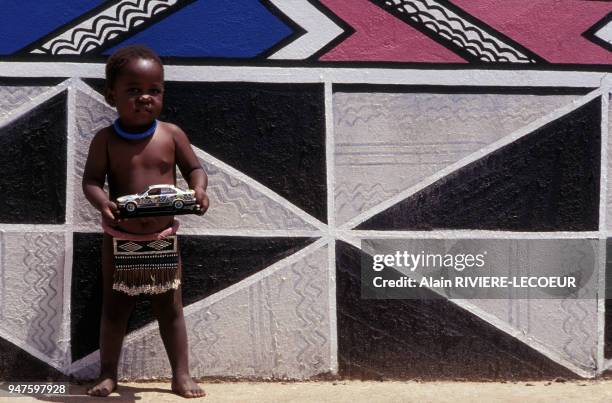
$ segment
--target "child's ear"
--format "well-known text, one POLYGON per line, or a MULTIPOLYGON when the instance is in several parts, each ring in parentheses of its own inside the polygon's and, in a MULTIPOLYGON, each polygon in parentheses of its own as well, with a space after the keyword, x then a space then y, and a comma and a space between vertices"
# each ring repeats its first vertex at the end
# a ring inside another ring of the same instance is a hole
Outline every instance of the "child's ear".
POLYGON ((108 104, 112 107, 114 107, 116 106, 115 101, 114 91, 112 89, 106 88, 105 91, 105 99, 108 104))

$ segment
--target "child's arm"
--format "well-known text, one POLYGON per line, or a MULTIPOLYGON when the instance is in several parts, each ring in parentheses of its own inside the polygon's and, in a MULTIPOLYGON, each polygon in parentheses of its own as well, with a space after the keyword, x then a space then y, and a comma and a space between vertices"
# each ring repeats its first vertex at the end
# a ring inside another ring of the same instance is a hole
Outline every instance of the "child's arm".
POLYGON ((84 171, 82 183, 83 191, 88 201, 98 210, 102 213, 103 220, 112 225, 117 225, 118 209, 115 203, 109 200, 107 193, 103 190, 108 167, 107 156, 107 136, 102 130, 96 134, 91 143, 84 171))
POLYGON ((206 192, 208 181, 207 175, 198 160, 185 133, 178 127, 174 125, 174 135, 176 158, 177 164, 184 178, 188 181, 189 187, 195 191, 196 201, 200 206, 203 213, 209 208, 209 201, 206 192))

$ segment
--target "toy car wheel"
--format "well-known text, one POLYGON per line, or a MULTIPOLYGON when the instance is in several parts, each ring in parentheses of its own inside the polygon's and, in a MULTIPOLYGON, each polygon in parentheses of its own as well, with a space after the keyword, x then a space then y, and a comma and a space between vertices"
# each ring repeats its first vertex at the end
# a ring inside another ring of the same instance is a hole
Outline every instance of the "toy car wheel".
POLYGON ((128 202, 125 206, 126 211, 130 213, 134 212, 136 209, 136 204, 131 202, 129 204, 128 202))
POLYGON ((175 200, 173 204, 174 208, 179 210, 183 208, 184 206, 184 204, 182 200, 175 200))

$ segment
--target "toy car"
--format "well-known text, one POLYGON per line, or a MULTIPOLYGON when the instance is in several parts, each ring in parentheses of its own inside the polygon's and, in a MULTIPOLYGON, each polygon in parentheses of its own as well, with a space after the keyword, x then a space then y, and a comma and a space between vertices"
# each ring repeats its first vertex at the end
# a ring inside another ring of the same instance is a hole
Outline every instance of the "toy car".
POLYGON ((122 196, 117 199, 117 204, 121 217, 151 216, 149 215, 172 215, 193 213, 200 214, 200 206, 196 204, 195 193, 193 190, 182 190, 172 185, 163 184, 150 186, 147 190, 142 193, 122 196))

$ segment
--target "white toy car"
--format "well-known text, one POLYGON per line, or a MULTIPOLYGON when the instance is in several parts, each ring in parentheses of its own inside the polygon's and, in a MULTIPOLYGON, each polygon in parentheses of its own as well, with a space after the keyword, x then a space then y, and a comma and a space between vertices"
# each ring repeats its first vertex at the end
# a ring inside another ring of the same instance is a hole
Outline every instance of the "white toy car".
POLYGON ((196 203, 194 190, 182 190, 172 185, 162 184, 160 185, 151 185, 144 193, 121 196, 117 200, 117 205, 121 212, 128 213, 125 215, 140 215, 150 213, 164 213, 168 214, 194 212, 200 209, 196 203))

